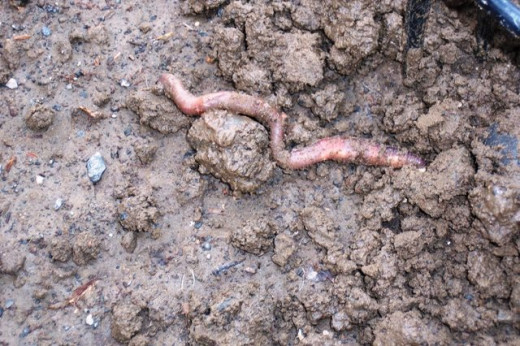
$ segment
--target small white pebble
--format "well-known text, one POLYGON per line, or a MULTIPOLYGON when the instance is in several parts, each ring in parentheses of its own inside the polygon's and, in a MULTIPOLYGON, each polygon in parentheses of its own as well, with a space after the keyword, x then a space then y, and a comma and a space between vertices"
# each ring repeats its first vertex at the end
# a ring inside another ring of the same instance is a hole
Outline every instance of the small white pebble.
POLYGON ((194 24, 195 27, 199 27, 200 23, 201 22, 196 21, 194 24))
POLYGON ((211 259, 211 255, 209 254, 207 254, 206 257, 208 260, 211 259))
POLYGON ((251 267, 245 267, 244 270, 246 273, 252 274, 256 274, 256 269, 251 267))
POLYGON ((90 315, 87 315, 86 320, 85 319, 86 324, 90 326, 94 324, 94 320, 92 314, 88 314, 90 315))
POLYGON ((117 118, 117 114, 115 113, 114 113, 110 116, 113 118, 117 118))
POLYGON ((120 82, 120 85, 124 87, 129 87, 130 85, 130 84, 126 79, 122 79, 120 82))
POLYGON ((65 88, 68 90, 72 89, 72 84, 68 83, 70 84, 67 84, 65 88))
POLYGON ((6 83, 6 87, 10 89, 16 89, 18 86, 16 79, 12 78, 6 83))
POLYGON ((63 203, 63 199, 59 198, 57 199, 56 199, 54 207, 55 210, 59 210, 61 207, 63 203))
POLYGON ((109 233, 109 237, 113 237, 113 234, 111 233, 109 233))
POLYGON ((39 175, 37 175, 36 178, 36 183, 39 185, 43 184, 44 178, 43 176, 39 175))

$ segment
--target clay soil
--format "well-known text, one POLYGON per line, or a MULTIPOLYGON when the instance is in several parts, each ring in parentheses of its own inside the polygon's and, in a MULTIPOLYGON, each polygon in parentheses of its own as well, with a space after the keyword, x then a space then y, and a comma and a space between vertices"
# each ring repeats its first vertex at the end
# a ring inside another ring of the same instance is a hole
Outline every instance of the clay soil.
POLYGON ((5 1, 0 2, 0 323, 0 345, 184 345, 240 345, 446 344, 517 345, 520 337, 520 166, 518 140, 520 136, 520 42, 469 1, 273 1, 196 0, 178 1, 5 1), (287 146, 300 147, 325 136, 348 134, 411 151, 428 161, 426 169, 373 167, 328 161, 299 171, 283 170, 274 163, 268 145, 268 130, 251 119, 219 110, 197 118, 183 115, 156 84, 161 73, 175 73, 194 94, 231 90, 257 95, 288 114, 287 146), (86 161, 98 151, 108 167, 96 185, 87 176, 86 161))

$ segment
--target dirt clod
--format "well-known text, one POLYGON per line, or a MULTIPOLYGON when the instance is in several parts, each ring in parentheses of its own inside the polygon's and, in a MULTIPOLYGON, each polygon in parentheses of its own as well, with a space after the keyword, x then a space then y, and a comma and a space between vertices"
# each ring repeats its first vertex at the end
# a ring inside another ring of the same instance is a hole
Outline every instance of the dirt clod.
POLYGON ((139 160, 142 164, 148 164, 152 162, 158 149, 158 147, 156 144, 149 141, 146 141, 142 140, 144 141, 139 141, 134 144, 134 149, 139 160))
POLYGON ((203 174, 210 173, 230 184, 232 189, 244 192, 253 192, 264 183, 271 178, 275 164, 270 158, 269 141, 267 132, 263 126, 247 117, 234 115, 225 111, 207 112, 203 117, 195 121, 188 133, 188 140, 196 151, 195 159, 200 165, 199 169, 203 174))
POLYGON ((133 195, 123 198, 120 204, 118 205, 119 221, 121 225, 125 230, 133 232, 151 232, 157 222, 159 215, 159 211, 156 205, 156 203, 152 196, 141 194, 133 195))
POLYGON ((25 122, 28 128, 34 131, 43 131, 48 129, 52 124, 54 120, 54 115, 55 117, 54 111, 46 106, 42 105, 36 105, 29 110, 25 117, 25 122))
POLYGON ((100 242, 98 238, 94 235, 87 231, 81 233, 77 235, 73 245, 73 261, 78 265, 84 265, 91 261, 95 260, 98 256, 100 251, 100 242))
POLYGON ((142 327, 143 319, 139 314, 141 310, 139 307, 131 303, 122 302, 113 307, 112 311, 111 336, 118 341, 125 343, 129 341, 142 327))
POLYGON ((11 248, 3 244, 3 245, 0 251, 0 273, 5 274, 12 275, 16 275, 24 266, 26 259, 26 257, 23 252, 19 249, 11 248))
POLYGON ((133 253, 137 245, 137 237, 135 233, 136 232, 126 232, 123 236, 121 240, 121 244, 124 249, 129 253, 133 253))
POLYGON ((61 262, 67 262, 70 258, 72 254, 72 246, 69 240, 62 237, 52 239, 50 246, 50 254, 53 260, 61 262))
POLYGON ((428 168, 427 172, 404 169, 399 172, 399 177, 396 182, 396 186, 402 189, 411 202, 417 204, 424 212, 433 217, 440 217, 445 210, 446 206, 446 202, 451 200, 455 197, 467 193, 473 180, 474 175, 474 171, 469 152, 463 148, 453 149, 442 152, 428 168))
POLYGON ((232 245, 245 251, 257 255, 262 255, 271 247, 273 243, 274 231, 271 226, 265 220, 258 223, 247 222, 242 228, 236 230, 232 233, 231 240, 232 245))
POLYGON ((157 96, 147 91, 137 91, 127 96, 126 105, 128 108, 139 116, 141 124, 152 128, 162 133, 167 134, 174 133, 188 126, 189 122, 188 117, 180 112, 170 101, 163 97, 157 96))
POLYGON ((434 320, 423 318, 417 310, 413 310, 405 313, 399 311, 385 317, 377 326, 375 332, 375 338, 374 345, 427 344, 441 344, 450 340, 447 328, 434 320))
POLYGON ((282 234, 277 235, 274 242, 275 244, 274 254, 272 257, 272 261, 283 268, 287 263, 290 257, 296 249, 296 245, 294 240, 288 235, 284 233, 280 233, 282 234))

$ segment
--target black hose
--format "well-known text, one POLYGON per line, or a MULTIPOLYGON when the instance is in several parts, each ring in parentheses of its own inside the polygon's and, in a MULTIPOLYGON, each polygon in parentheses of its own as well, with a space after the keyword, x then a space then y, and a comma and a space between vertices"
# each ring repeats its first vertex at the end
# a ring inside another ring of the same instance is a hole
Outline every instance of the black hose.
POLYGON ((477 5, 484 10, 489 14, 497 18, 501 25, 507 29, 516 36, 520 36, 520 8, 516 5, 510 1, 506 0, 476 0, 477 5))

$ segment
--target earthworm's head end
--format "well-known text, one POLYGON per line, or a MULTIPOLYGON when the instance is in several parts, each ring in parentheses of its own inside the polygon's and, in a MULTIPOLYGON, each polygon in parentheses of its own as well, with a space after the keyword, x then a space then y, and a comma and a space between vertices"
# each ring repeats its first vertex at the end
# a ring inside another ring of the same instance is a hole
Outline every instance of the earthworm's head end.
POLYGON ((171 87, 174 83, 176 79, 172 74, 166 73, 162 73, 158 80, 160 87, 164 90, 168 89, 168 87, 171 87))
POLYGON ((426 161, 422 158, 416 155, 412 154, 409 153, 407 156, 407 162, 410 164, 415 166, 419 168, 425 168, 427 165, 426 161))

